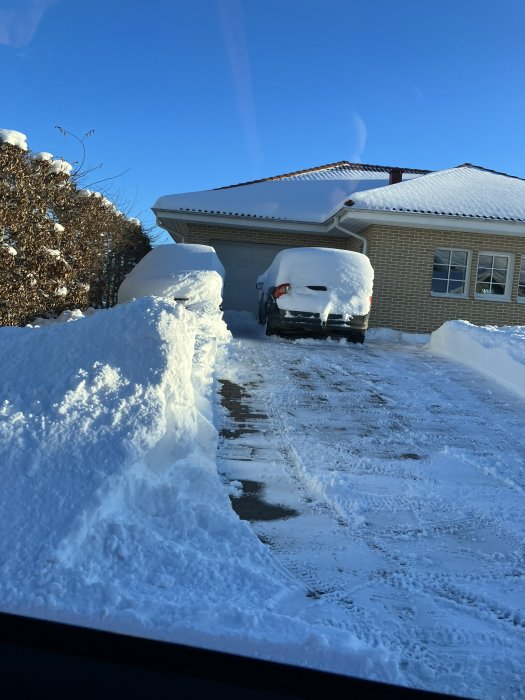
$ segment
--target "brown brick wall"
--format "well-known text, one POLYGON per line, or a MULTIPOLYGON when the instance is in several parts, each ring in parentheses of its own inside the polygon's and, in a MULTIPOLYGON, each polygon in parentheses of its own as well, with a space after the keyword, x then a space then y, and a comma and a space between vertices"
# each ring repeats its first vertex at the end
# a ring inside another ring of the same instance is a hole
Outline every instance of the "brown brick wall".
POLYGON ((382 226, 373 226, 366 230, 365 235, 369 242, 368 254, 375 271, 374 297, 370 323, 370 327, 387 327, 410 332, 431 332, 448 320, 461 319, 480 325, 525 325, 525 304, 517 303, 516 298, 521 258, 525 253, 525 238, 476 233, 445 231, 435 231, 382 226), (467 249, 472 252, 468 299, 431 297, 431 286, 434 252, 438 247, 467 249), (515 254, 511 302, 474 299, 474 292, 478 254, 481 250, 515 254))
POLYGON ((231 227, 223 227, 200 224, 188 224, 188 235, 185 242, 198 244, 209 245, 212 240, 236 241, 238 242, 281 245, 292 247, 299 246, 331 247, 352 250, 360 250, 360 241, 352 237, 322 236, 317 236, 309 234, 231 227))
MULTIPOLYGON (((480 325, 525 325, 525 304, 516 303, 517 288, 521 258, 525 253, 525 238, 455 231, 436 231, 385 226, 371 226, 364 234, 369 243, 368 254, 375 271, 374 298, 370 322, 370 327, 387 327, 409 332, 431 332, 448 320, 461 319, 480 325), (434 251, 439 247, 471 250, 471 266, 468 299, 451 299, 431 296, 431 285, 434 251), (511 302, 474 299, 474 291, 478 253, 482 250, 515 254, 511 302)), ((189 224, 186 242, 209 245, 212 240, 219 240, 294 246, 316 246, 360 250, 360 243, 357 239, 334 236, 324 237, 307 234, 199 224, 189 224)))

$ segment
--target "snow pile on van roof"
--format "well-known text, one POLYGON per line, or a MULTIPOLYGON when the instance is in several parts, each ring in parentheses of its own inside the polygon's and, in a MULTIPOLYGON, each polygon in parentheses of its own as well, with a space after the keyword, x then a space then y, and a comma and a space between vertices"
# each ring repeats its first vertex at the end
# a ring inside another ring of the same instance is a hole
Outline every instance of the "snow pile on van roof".
POLYGON ((309 247, 286 249, 277 254, 272 264, 259 278, 266 288, 283 284, 290 284, 290 290, 276 301, 280 309, 286 310, 319 313, 323 321, 331 313, 340 313, 347 316, 359 316, 367 314, 370 309, 370 298, 372 294, 374 272, 369 260, 365 255, 356 252, 330 248, 309 247), (310 289, 313 286, 324 286, 328 289, 324 291, 310 289))
POLYGON ((144 296, 159 296, 172 299, 185 300, 188 306, 206 313, 213 313, 218 311, 222 298, 222 292, 224 269, 215 251, 211 246, 192 244, 169 244, 156 247, 145 256, 125 278, 119 289, 118 298, 119 304, 144 296))
POLYGON ((445 355, 482 373, 514 392, 525 398, 525 326, 491 326, 479 327, 463 320, 447 322, 432 334, 430 344, 431 349, 445 355))

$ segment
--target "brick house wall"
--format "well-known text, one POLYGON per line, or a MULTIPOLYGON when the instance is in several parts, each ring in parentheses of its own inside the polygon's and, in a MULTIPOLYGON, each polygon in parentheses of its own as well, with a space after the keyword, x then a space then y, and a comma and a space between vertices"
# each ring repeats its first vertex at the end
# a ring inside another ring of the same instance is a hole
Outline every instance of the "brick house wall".
POLYGON ((447 320, 460 319, 479 325, 525 325, 525 304, 516 301, 521 258, 525 253, 525 238, 481 233, 416 229, 373 225, 364 234, 369 242, 368 254, 375 271, 375 290, 370 322, 370 327, 388 327, 403 331, 428 333, 435 330, 447 320), (435 248, 463 248, 471 252, 471 266, 467 299, 431 297, 431 285, 435 248), (514 262, 511 301, 478 300, 474 298, 478 252, 487 251, 514 254, 514 262))
POLYGON ((318 236, 298 233, 236 227, 228 227, 200 224, 188 224, 188 234, 185 239, 185 243, 191 243, 207 245, 211 245, 211 241, 218 240, 247 243, 283 245, 288 247, 301 246, 329 247, 360 251, 361 244, 359 240, 351 237, 327 236, 318 236))
MULTIPOLYGON (((479 325, 525 325, 525 304, 516 301, 521 258, 525 253, 525 238, 472 232, 433 230, 373 225, 362 234, 368 240, 368 254, 375 271, 374 297, 369 327, 387 327, 407 332, 427 333, 437 329, 447 320, 460 319, 479 325), (435 297, 430 294, 435 248, 457 248, 471 251, 471 265, 467 299, 435 297), (514 254, 514 264, 511 301, 480 300, 474 298, 477 261, 480 250, 514 254)), ((199 224, 188 224, 185 242, 209 245, 215 240, 282 245, 289 247, 298 246, 318 246, 360 251, 360 240, 351 237, 322 236, 281 231, 199 224)))

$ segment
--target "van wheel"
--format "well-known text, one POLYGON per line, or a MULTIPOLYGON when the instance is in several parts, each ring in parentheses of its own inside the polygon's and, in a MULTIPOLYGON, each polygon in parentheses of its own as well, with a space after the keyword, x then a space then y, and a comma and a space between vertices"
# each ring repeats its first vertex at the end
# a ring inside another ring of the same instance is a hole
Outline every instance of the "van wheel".
POLYGON ((347 341, 349 342, 363 344, 365 339, 365 332, 363 331, 354 331, 347 336, 347 341))

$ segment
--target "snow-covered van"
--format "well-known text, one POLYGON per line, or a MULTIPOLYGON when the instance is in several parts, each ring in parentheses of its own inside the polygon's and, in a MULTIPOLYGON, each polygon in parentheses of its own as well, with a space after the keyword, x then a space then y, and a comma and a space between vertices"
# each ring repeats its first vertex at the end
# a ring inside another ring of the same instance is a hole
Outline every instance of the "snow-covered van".
POLYGON ((126 303, 132 299, 144 296, 162 296, 179 301, 192 310, 201 310, 205 312, 216 312, 221 304, 224 273, 224 269, 213 247, 205 245, 191 244, 168 244, 155 247, 141 260, 125 278, 118 291, 118 303, 126 303))
POLYGON ((368 257, 361 253, 331 248, 309 247, 286 249, 277 254, 269 268, 258 278, 256 287, 259 291, 259 321, 266 325, 266 335, 316 335, 344 337, 353 342, 363 342, 368 324, 372 295, 374 273, 368 257))

